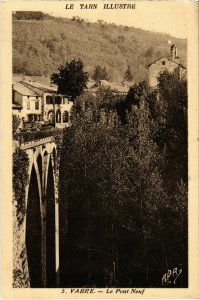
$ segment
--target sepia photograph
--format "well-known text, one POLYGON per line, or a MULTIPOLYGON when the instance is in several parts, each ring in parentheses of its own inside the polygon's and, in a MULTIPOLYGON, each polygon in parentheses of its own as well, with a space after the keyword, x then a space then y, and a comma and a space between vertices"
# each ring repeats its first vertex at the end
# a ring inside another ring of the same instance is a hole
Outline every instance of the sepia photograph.
MULTIPOLYGON (((190 278, 190 219, 190 190, 189 147, 190 125, 189 108, 192 100, 189 91, 189 40, 187 10, 191 2, 163 1, 95 1, 59 1, 55 10, 44 0, 42 5, 23 8, 23 4, 10 10, 11 46, 11 82, 9 89, 11 136, 11 200, 11 255, 10 268, 13 292, 23 288, 60 289, 57 297, 69 294, 78 297, 82 294, 103 295, 108 297, 144 295, 146 289, 187 290, 192 286, 190 278)), ((194 12, 199 6, 194 6, 194 12)))

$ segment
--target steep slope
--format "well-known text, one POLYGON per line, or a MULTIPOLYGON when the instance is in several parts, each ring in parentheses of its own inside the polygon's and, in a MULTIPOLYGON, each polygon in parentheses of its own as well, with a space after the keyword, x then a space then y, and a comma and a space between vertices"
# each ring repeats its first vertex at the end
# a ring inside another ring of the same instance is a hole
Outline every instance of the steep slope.
POLYGON ((147 72, 146 65, 161 56, 169 54, 169 49, 168 40, 170 40, 178 46, 178 53, 182 63, 186 65, 186 40, 175 38, 165 34, 149 32, 143 30, 125 26, 118 26, 101 22, 95 23, 90 23, 82 20, 76 19, 51 18, 40 20, 13 20, 13 73, 23 73, 30 75, 48 76, 57 70, 59 65, 76 58, 82 58, 86 69, 91 76, 96 65, 106 66, 112 80, 115 81, 121 81, 129 63, 131 65, 135 81, 139 81, 147 78, 147 72))

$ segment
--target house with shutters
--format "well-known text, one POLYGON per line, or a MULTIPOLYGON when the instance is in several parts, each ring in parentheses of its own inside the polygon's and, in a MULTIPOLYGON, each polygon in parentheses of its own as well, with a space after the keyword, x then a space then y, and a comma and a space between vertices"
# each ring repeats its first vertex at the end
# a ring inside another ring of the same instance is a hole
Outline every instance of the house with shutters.
POLYGON ((147 66, 148 70, 148 74, 149 84, 150 86, 155 88, 157 86, 158 82, 158 76, 163 72, 166 70, 173 74, 174 71, 178 72, 179 77, 182 78, 185 76, 186 76, 186 67, 181 64, 179 59, 177 51, 177 47, 174 45, 172 45, 170 49, 170 55, 168 56, 164 56, 159 58, 147 66))
POLYGON ((51 86, 47 86, 37 82, 29 80, 30 81, 21 81, 13 86, 13 106, 20 105, 21 108, 20 115, 23 121, 28 122, 53 123, 57 127, 68 127, 70 124, 70 116, 73 102, 68 99, 63 95, 57 93, 57 87, 51 86))

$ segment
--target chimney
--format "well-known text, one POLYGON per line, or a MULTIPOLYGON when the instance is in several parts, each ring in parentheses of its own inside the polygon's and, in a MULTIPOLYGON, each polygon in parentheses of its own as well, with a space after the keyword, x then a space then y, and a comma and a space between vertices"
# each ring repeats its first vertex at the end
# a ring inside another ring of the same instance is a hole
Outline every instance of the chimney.
POLYGON ((174 60, 177 58, 178 60, 177 51, 177 47, 173 44, 171 47, 171 59, 174 60))

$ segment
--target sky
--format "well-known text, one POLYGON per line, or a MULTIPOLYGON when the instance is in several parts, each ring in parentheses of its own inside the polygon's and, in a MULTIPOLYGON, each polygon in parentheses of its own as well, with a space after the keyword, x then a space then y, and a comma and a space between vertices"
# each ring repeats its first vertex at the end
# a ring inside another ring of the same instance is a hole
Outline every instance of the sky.
MULTIPOLYGON (((125 1, 111 1, 107 0, 101 1, 74 1, 57 1, 58 6, 53 6, 52 10, 50 5, 48 5, 46 12, 53 14, 55 16, 70 18, 74 16, 78 16, 88 20, 88 21, 95 22, 100 19, 101 19, 107 22, 140 28, 146 30, 170 34, 170 35, 181 38, 186 38, 189 31, 189 23, 197 20, 197 5, 192 1, 135 1, 131 0, 125 1), (115 3, 113 4, 121 3, 136 4, 136 9, 126 10, 103 10, 103 3, 115 3), (80 3, 98 3, 98 7, 96 10, 80 9, 79 6, 80 3), (74 4, 74 9, 65 9, 65 4, 74 4)), ((49 0, 48 4, 51 4, 49 0)))

